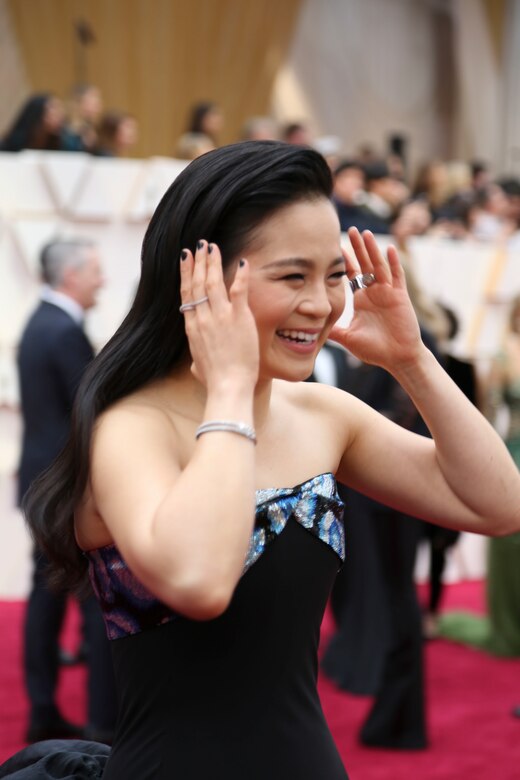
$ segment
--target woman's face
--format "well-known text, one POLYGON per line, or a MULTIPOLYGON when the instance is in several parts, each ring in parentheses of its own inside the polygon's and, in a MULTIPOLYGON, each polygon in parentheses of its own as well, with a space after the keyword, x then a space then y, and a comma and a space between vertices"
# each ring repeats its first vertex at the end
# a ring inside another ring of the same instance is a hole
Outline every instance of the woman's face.
POLYGON ((61 100, 55 97, 50 97, 45 106, 44 118, 43 118, 45 129, 49 132, 54 133, 59 131, 63 124, 64 118, 64 108, 61 100))
POLYGON ((223 115, 221 111, 218 107, 214 106, 205 114, 201 123, 201 131, 209 135, 210 137, 218 135, 222 129, 223 125, 223 115))
POLYGON ((254 234, 250 247, 244 254, 250 266, 249 303, 257 324, 260 349, 260 379, 280 378, 296 382, 305 379, 312 373, 316 355, 326 340, 332 326, 342 313, 345 305, 345 262, 341 253, 339 222, 333 205, 324 197, 313 201, 302 201, 283 208, 265 221, 254 234))
POLYGON ((101 93, 97 87, 92 86, 84 92, 79 102, 79 108, 82 118, 88 121, 95 122, 99 117, 103 108, 101 93))
POLYGON ((132 117, 125 117, 120 123, 117 130, 116 139, 117 146, 122 152, 130 149, 137 143, 138 137, 138 128, 137 121, 132 117))

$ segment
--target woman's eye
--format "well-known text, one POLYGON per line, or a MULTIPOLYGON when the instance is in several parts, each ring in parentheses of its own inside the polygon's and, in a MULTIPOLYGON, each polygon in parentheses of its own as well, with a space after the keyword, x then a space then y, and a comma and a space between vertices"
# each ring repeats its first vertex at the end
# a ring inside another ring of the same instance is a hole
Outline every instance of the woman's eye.
POLYGON ((330 275, 329 279, 338 280, 346 276, 346 271, 340 271, 330 275))
POLYGON ((289 274, 285 276, 282 277, 281 280, 290 281, 296 281, 294 280, 300 281, 305 279, 304 275, 299 273, 295 273, 293 274, 289 274))

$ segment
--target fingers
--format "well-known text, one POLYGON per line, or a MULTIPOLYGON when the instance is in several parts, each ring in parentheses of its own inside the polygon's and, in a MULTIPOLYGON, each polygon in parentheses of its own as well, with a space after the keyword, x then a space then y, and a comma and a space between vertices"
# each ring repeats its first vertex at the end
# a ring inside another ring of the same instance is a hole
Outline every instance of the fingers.
POLYGON ((207 252, 208 246, 206 241, 200 240, 197 244, 193 267, 193 272, 191 282, 191 290, 194 300, 199 300, 203 298, 207 295, 206 288, 207 264, 207 252))
MULTIPOLYGON (((387 262, 379 248, 373 234, 367 230, 360 234, 357 228, 350 228, 348 234, 358 262, 360 271, 356 273, 373 273, 378 283, 393 283, 394 277, 390 267, 390 261, 387 262)), ((394 248, 395 259, 397 254, 394 248)))
POLYGON ((357 228, 351 228, 347 231, 357 260, 357 263, 350 257, 351 266, 356 269, 356 274, 363 273, 374 273, 373 265, 369 254, 366 245, 364 238, 368 231, 364 231, 363 237, 357 228))
POLYGON ((211 313, 217 315, 219 311, 223 313, 230 304, 239 309, 248 307, 248 297, 249 265, 245 259, 240 260, 237 266, 234 279, 228 292, 224 278, 220 250, 216 244, 209 244, 204 240, 200 240, 197 245, 195 256, 187 248, 181 252, 181 310, 186 318, 186 329, 191 331, 191 327, 197 322, 203 323, 211 313))
POLYGON ((222 266, 222 260, 219 248, 216 244, 207 244, 206 265, 207 270, 205 286, 206 295, 208 295, 211 309, 216 312, 222 309, 228 302, 228 296, 224 280, 222 266))
POLYGON ((394 246, 390 246, 387 251, 387 255, 389 268, 392 278, 394 288, 395 287, 406 289, 406 277, 396 249, 394 246))
POLYGON ((193 270, 193 255, 189 250, 183 249, 181 253, 180 262, 180 285, 181 301, 183 305, 189 304, 189 302, 193 300, 191 285, 191 281, 193 270))
POLYGON ((184 309, 183 314, 192 315, 196 310, 200 313, 204 313, 209 308, 216 310, 229 302, 223 278, 222 263, 220 251, 216 244, 209 244, 204 240, 199 240, 194 256, 190 250, 184 249, 181 255, 181 298, 184 309))
POLYGON ((361 273, 359 265, 356 260, 352 258, 344 247, 341 247, 342 254, 345 260, 345 267, 348 277, 350 278, 357 275, 361 273))

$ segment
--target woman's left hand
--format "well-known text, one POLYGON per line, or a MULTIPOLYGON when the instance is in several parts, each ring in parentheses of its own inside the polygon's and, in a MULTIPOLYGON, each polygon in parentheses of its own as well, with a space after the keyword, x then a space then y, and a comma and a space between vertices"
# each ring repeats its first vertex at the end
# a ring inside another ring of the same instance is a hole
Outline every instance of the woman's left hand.
POLYGON ((386 260, 381 252, 372 233, 364 230, 362 236, 356 228, 351 228, 348 232, 355 255, 355 260, 344 250, 347 273, 349 280, 360 274, 374 274, 376 280, 367 287, 355 292, 353 319, 347 329, 334 326, 329 337, 343 346, 363 362, 380 366, 393 373, 398 366, 413 363, 424 349, 416 316, 407 291, 404 273, 395 247, 389 247, 386 260))

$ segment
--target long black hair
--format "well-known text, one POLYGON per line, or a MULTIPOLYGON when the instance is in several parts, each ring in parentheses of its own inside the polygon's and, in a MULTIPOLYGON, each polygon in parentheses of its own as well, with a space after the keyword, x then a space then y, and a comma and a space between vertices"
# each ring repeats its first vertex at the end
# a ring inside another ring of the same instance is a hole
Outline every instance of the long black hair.
POLYGON ((220 246, 224 268, 242 255, 258 226, 277 210, 294 202, 330 197, 332 186, 331 174, 323 157, 312 149, 271 141, 249 141, 222 147, 197 158, 178 176, 162 198, 149 224, 142 246, 140 281, 132 307, 116 332, 85 372, 76 397, 71 420, 71 431, 65 448, 47 471, 31 486, 24 502, 24 511, 35 541, 45 552, 51 563, 54 584, 75 588, 85 580, 86 561, 75 541, 73 523, 74 510, 83 497, 88 479, 91 436, 97 416, 115 402, 156 379, 164 377, 189 353, 183 317, 180 313, 180 255, 183 248, 194 250, 198 241, 203 238, 220 246))
POLYGON ((44 123, 45 115, 49 102, 54 96, 50 93, 37 93, 28 98, 13 121, 10 127, 0 142, 0 151, 16 152, 26 149, 38 148, 59 150, 61 146, 59 134, 46 130, 44 123))

